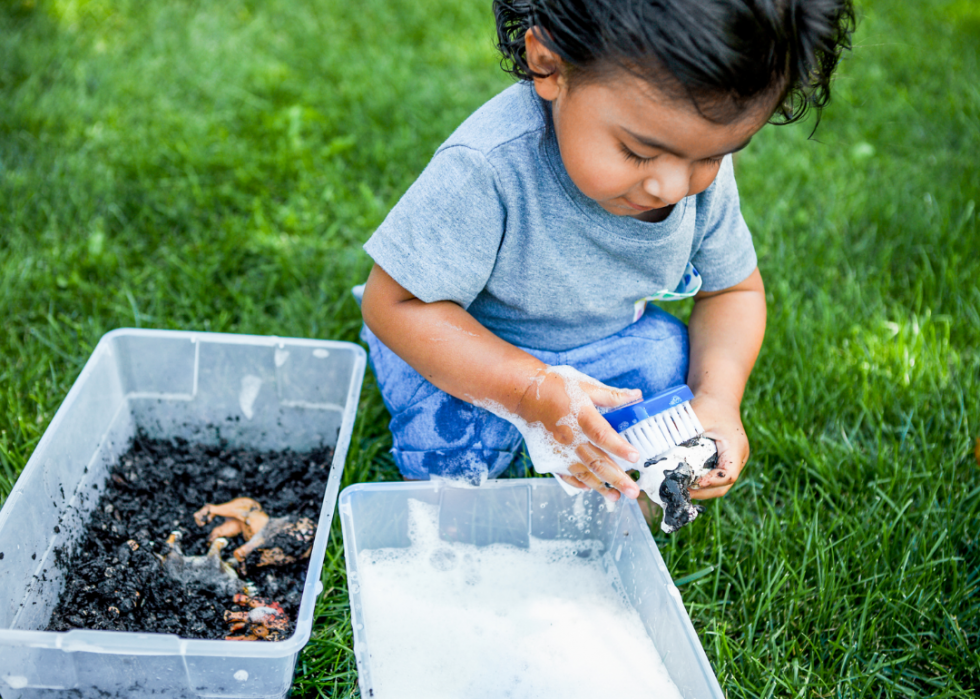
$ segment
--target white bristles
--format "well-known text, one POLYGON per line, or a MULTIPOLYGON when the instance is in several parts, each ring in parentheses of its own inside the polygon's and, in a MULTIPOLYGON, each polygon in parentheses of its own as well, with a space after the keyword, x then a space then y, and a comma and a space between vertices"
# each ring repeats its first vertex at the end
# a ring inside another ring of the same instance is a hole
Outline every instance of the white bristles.
POLYGON ((643 446, 644 453, 658 452, 669 447, 669 443, 665 440, 658 427, 654 424, 644 424, 636 425, 635 432, 637 439, 643 446))
POLYGON ((692 423, 696 435, 704 433, 704 429, 702 425, 691 407, 689 402, 685 402, 682 406, 686 415, 688 416, 692 423))
POLYGON ((659 449, 663 440, 656 428, 644 425, 645 426, 638 426, 637 434, 644 445, 644 453, 659 449))
POLYGON ((682 409, 676 409, 673 416, 678 426, 682 439, 685 441, 697 435, 694 428, 686 412, 682 409))
POLYGON ((674 443, 679 444, 682 440, 672 417, 670 413, 674 410, 672 409, 660 414, 654 417, 657 421, 666 427, 674 443))
POLYGON ((636 447, 640 453, 647 453, 650 448, 645 436, 638 431, 628 430, 622 434, 632 446, 636 447))
POLYGON ((647 436, 647 440, 650 445, 650 450, 659 450, 664 448, 668 444, 665 440, 663 435, 655 424, 651 425, 644 425, 640 427, 640 431, 647 436))
POLYGON ((649 459, 661 455, 676 446, 696 437, 704 431, 701 424, 688 401, 652 416, 623 431, 622 435, 641 452, 641 459, 649 459))

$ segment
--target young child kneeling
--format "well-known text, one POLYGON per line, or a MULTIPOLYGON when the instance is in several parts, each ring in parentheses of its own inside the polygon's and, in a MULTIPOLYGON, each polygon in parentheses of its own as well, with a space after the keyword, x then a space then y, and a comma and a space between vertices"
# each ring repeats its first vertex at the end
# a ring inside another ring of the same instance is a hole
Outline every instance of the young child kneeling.
POLYGON ((830 79, 854 26, 851 0, 495 0, 499 47, 511 72, 521 80, 482 106, 454 132, 364 247, 375 263, 363 293, 364 336, 391 420, 394 458, 404 478, 464 477, 475 483, 504 472, 525 435, 534 466, 613 499, 638 496, 638 486, 608 455, 636 463, 638 452, 602 419, 598 408, 615 407, 687 381, 694 392, 693 408, 720 452, 717 467, 701 479, 692 495, 704 499, 724 495, 739 476, 750 452, 740 415, 741 397, 765 335, 766 301, 751 236, 741 214, 731 158, 769 121, 787 123, 827 104, 830 79), (646 301, 692 297, 695 303, 688 327, 646 301))

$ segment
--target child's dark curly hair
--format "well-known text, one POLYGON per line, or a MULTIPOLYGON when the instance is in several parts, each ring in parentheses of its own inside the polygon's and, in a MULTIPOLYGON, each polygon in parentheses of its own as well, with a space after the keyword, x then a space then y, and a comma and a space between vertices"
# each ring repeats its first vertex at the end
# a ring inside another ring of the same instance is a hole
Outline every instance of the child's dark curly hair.
POLYGON ((830 80, 844 49, 849 49, 855 18, 852 0, 493 0, 502 68, 522 80, 538 77, 526 63, 525 33, 534 26, 537 38, 562 59, 570 80, 595 80, 617 67, 638 75, 673 97, 688 98, 705 118, 724 124, 735 120, 759 98, 771 98, 775 107, 773 123, 789 123, 801 120, 811 107, 819 112, 830 99, 830 80))

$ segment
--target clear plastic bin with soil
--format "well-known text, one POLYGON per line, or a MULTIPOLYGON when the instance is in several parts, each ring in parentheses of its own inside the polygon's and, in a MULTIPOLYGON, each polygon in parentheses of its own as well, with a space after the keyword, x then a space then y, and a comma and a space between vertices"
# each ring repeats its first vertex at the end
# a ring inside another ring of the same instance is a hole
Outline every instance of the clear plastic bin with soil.
POLYGON ((46 630, 86 629, 166 633, 195 639, 278 640, 291 636, 302 595, 309 554, 327 483, 333 451, 329 446, 309 452, 266 452, 152 439, 139 435, 110 471, 106 487, 79 539, 56 554, 56 564, 64 570, 66 584, 46 630), (207 516, 207 505, 226 504, 240 517, 207 516), (251 548, 245 538, 263 523, 251 548), (221 541, 215 544, 208 537, 218 527, 221 541), (262 507, 260 512, 250 503, 238 499, 247 497, 262 507))

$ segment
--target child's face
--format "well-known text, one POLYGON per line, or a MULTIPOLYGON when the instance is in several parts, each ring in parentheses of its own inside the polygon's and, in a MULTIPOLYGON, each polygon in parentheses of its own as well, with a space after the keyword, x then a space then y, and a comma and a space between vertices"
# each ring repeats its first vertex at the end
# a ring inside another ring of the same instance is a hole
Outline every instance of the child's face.
POLYGON ((535 81, 537 92, 542 98, 551 102, 556 134, 565 168, 578 188, 610 213, 653 221, 663 219, 682 198, 702 192, 713 182, 724 156, 741 149, 768 120, 769 111, 763 106, 736 122, 725 125, 714 123, 701 116, 691 104, 669 99, 659 94, 644 81, 625 72, 613 79, 598 83, 576 84, 572 89, 559 73, 535 81))

